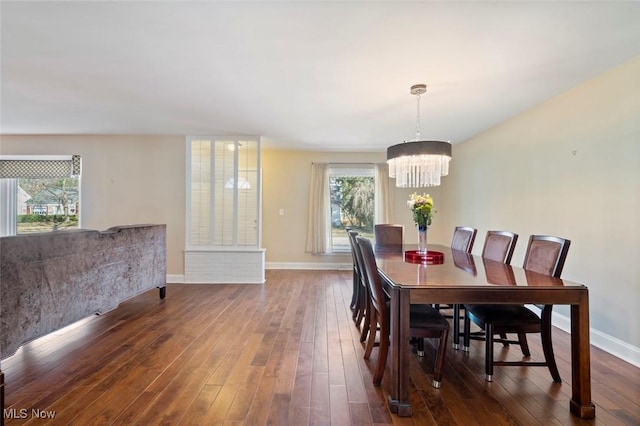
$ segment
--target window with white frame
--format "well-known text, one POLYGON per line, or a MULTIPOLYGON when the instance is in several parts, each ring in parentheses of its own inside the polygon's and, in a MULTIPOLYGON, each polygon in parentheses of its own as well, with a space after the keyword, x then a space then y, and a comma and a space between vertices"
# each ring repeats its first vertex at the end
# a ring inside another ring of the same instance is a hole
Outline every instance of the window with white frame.
POLYGON ((80 182, 81 160, 80 156, 40 156, 20 155, 18 156, 0 156, 0 235, 4 236, 36 232, 46 232, 56 230, 79 228, 80 198, 80 182))

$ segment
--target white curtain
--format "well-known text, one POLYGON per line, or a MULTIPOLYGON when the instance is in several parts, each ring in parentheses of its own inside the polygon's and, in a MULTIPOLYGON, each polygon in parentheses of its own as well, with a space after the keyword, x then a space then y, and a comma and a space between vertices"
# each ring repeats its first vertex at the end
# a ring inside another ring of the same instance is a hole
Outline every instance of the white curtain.
POLYGON ((375 209, 374 216, 376 223, 393 223, 393 192, 389 191, 390 184, 390 180, 388 172, 388 164, 386 163, 377 163, 375 166, 375 209))
POLYGON ((328 223, 330 204, 329 196, 328 167, 328 163, 312 163, 310 181, 307 238, 306 251, 315 254, 321 254, 331 252, 327 242, 328 223))

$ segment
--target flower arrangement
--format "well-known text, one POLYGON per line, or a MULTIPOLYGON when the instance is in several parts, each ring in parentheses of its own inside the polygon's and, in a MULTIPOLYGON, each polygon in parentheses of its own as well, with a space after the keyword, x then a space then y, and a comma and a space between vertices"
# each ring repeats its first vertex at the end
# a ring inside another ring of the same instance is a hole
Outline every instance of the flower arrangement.
POLYGON ((436 212, 433 208, 433 198, 428 194, 419 195, 416 193, 412 193, 407 203, 408 207, 412 210, 413 215, 413 219, 419 229, 426 229, 427 226, 431 225, 432 219, 432 214, 436 212))

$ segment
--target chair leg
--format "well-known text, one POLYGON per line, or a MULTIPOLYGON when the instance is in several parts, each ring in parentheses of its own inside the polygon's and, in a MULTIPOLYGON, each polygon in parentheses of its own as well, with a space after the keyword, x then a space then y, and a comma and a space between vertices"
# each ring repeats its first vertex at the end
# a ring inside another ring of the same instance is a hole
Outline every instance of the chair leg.
POLYGON ((442 373, 447 345, 447 340, 449 332, 446 328, 440 336, 440 340, 435 364, 434 373, 434 378, 432 384, 433 387, 437 388, 441 388, 442 373))
POLYGON ((463 351, 465 352, 469 352, 470 340, 470 319, 468 314, 465 309, 464 321, 463 342, 463 351))
POLYGON ((354 305, 353 309, 352 318, 355 322, 357 319, 360 307, 361 297, 360 298, 361 286, 359 278, 358 281, 355 285, 354 288, 354 305))
POLYGON ((365 315, 365 308, 367 295, 365 289, 361 286, 360 285, 359 292, 359 296, 358 307, 359 307, 356 320, 356 327, 360 327, 365 315))
POLYGON ((454 304, 453 307, 453 342, 452 346, 454 350, 458 350, 459 348, 460 325, 459 317, 460 315, 460 304, 454 304))
POLYGON ((424 351, 424 338, 417 338, 417 355, 420 357, 424 357, 425 352, 424 351))
POLYGON ((350 304, 350 308, 352 311, 355 310, 357 295, 358 278, 357 275, 355 268, 353 271, 353 289, 352 298, 350 304))
POLYGON ((364 354, 364 360, 369 359, 374 346, 375 346, 375 342, 378 322, 377 314, 374 310, 370 310, 369 329, 367 343, 366 348, 364 354))
POLYGON ((365 303, 364 314, 364 324, 363 322, 360 338, 360 342, 365 342, 369 333, 371 321, 371 310, 370 301, 368 297, 367 298, 365 303))
POLYGON ((558 383, 562 382, 556 363, 552 343, 551 318, 551 309, 543 309, 541 320, 542 320, 541 327, 541 338, 545 360, 554 381, 558 383))
POLYGON ((485 344, 486 348, 485 363, 485 378, 487 382, 492 382, 493 370, 493 360, 494 356, 493 351, 493 324, 485 324, 485 344))
POLYGON ((503 346, 507 347, 509 346, 509 342, 507 342, 507 334, 505 333, 500 333, 500 337, 502 340, 503 346))
POLYGON ((389 331, 388 326, 381 325, 379 341, 378 360, 376 368, 374 373, 373 380, 373 384, 378 387, 381 383, 386 365, 387 358, 389 346, 389 331))
POLYGON ((531 356, 527 341, 526 334, 524 333, 518 333, 518 338, 520 346, 524 356, 526 357, 530 357, 531 356))

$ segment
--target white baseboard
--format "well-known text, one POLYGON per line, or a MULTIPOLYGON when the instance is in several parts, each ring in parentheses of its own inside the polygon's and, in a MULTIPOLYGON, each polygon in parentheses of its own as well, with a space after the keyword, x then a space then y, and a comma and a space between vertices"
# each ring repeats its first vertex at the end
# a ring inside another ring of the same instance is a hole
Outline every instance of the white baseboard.
POLYGON ((266 269, 281 269, 304 270, 350 270, 354 267, 352 263, 309 263, 287 262, 266 262, 266 269))
POLYGON ((171 284, 264 284, 264 281, 227 281, 223 282, 213 281, 187 281, 184 275, 176 274, 167 274, 166 279, 166 283, 171 284))
MULTIPOLYGON (((640 367, 640 348, 631 345, 619 339, 592 328, 590 328, 590 343, 595 346, 637 367, 640 367)), ((552 312, 552 325, 570 334, 571 327, 570 318, 557 312, 552 312)), ((534 306, 526 305, 531 309, 535 311, 539 314, 541 310, 534 306)))
MULTIPOLYGON (((590 340, 591 344, 629 363, 640 368, 640 348, 631 345, 619 339, 592 328, 591 327, 590 332, 590 340)), ((566 316, 554 312, 552 316, 552 324, 565 332, 570 333, 570 319, 566 316)))

